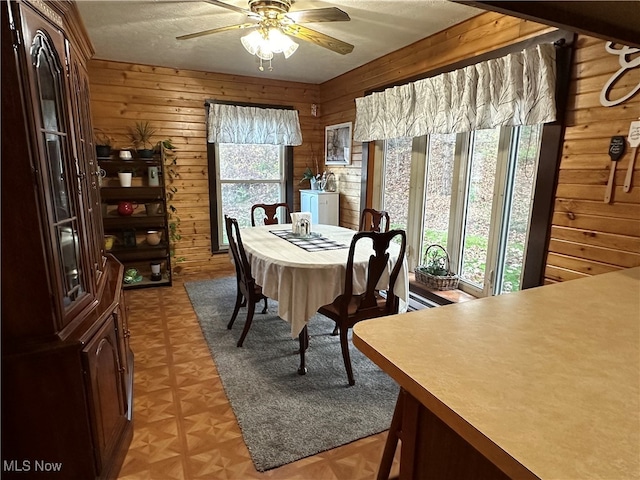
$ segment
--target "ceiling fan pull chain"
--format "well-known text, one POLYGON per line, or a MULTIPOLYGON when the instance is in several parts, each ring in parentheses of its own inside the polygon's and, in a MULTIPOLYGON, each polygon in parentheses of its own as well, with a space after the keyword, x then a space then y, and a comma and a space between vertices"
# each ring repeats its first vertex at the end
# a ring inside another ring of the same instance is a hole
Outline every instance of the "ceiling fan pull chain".
POLYGON ((271 58, 269 61, 269 71, 273 71, 272 62, 271 58))

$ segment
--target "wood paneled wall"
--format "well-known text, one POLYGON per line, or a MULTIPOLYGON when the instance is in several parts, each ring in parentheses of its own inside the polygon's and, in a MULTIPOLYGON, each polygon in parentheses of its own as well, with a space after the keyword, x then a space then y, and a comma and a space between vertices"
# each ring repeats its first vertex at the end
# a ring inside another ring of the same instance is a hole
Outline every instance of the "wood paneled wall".
MULTIPOLYGON (((579 35, 574 58, 567 110, 565 135, 545 274, 548 282, 562 281, 640 265, 640 170, 640 161, 636 163, 632 186, 628 194, 623 191, 624 178, 633 153, 628 144, 624 155, 616 165, 615 187, 611 203, 604 204, 605 191, 611 169, 611 162, 608 152, 611 137, 618 134, 627 138, 631 121, 640 120, 640 94, 616 106, 604 107, 599 100, 602 87, 620 68, 619 57, 606 52, 604 40, 579 35)), ((640 67, 621 75, 610 95, 611 99, 621 98, 640 83, 640 67)))
MULTIPOLYGON (((324 126, 355 120, 355 99, 369 90, 393 83, 553 30, 546 26, 494 13, 485 13, 367 64, 320 85, 272 81, 259 78, 189 71, 95 60, 90 63, 91 88, 94 125, 112 133, 118 142, 124 142, 127 127, 139 120, 148 120, 158 127, 160 138, 172 138, 178 147, 180 181, 175 203, 180 213, 182 239, 177 254, 186 258, 183 267, 192 271, 228 264, 227 256, 211 256, 204 109, 204 99, 215 98, 244 102, 291 105, 299 110, 305 144, 294 149, 296 179, 308 165, 314 168, 313 154, 317 155, 322 169, 324 126), (311 117, 311 106, 319 104, 320 118, 311 117)), ((603 204, 604 191, 609 172, 608 146, 611 135, 627 135, 630 121, 640 117, 640 95, 616 107, 603 108, 598 101, 601 86, 619 67, 616 57, 604 52, 604 41, 582 36, 577 41, 568 109, 566 133, 546 271, 547 281, 559 281, 640 264, 640 189, 637 174, 632 192, 622 193, 624 174, 630 158, 629 150, 617 166, 616 189, 612 204, 603 204)), ((352 146, 350 166, 330 168, 336 173, 340 195, 340 224, 356 229, 359 221, 362 148, 359 143, 352 146)), ((619 81, 616 93, 637 84, 640 68, 619 81)), ((296 181, 295 207, 299 205, 298 185, 296 181)))
MULTIPOLYGON (((210 73, 98 60, 91 60, 89 67, 92 113, 95 128, 102 129, 115 139, 115 149, 129 146, 127 131, 138 121, 148 121, 158 129, 154 141, 171 138, 177 149, 177 191, 173 201, 180 219, 179 231, 182 237, 176 248, 176 257, 185 259, 178 270, 193 271, 229 267, 228 255, 211 255, 211 235, 209 215, 209 197, 206 140, 205 100, 212 99, 272 105, 291 105, 299 111, 304 145, 294 148, 295 164, 295 178, 302 178, 302 171, 312 164, 310 144, 321 148, 324 133, 317 118, 311 116, 311 105, 319 103, 319 85, 276 81, 259 78, 210 73)), ((295 194, 295 205, 299 205, 299 197, 295 194)))

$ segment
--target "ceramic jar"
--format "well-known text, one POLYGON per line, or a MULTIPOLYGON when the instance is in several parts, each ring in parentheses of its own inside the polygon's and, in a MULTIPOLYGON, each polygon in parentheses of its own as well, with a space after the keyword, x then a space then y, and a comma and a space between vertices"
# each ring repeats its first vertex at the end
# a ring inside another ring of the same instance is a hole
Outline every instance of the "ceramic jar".
POLYGON ((161 231, 149 230, 146 235, 146 240, 149 245, 154 246, 159 244, 161 240, 162 235, 161 231))
POLYGON ((121 188, 122 187, 129 187, 131 186, 132 178, 132 173, 130 172, 119 172, 118 175, 121 188))
POLYGON ((109 251, 113 248, 116 237, 113 235, 106 235, 104 239, 104 244, 105 250, 109 251))

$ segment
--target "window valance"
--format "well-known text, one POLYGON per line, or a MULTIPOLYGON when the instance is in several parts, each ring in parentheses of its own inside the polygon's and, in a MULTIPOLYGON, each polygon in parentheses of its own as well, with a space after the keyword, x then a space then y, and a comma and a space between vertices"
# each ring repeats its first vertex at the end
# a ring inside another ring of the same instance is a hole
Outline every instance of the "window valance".
POLYGON ((264 108, 213 103, 209 106, 208 129, 208 143, 257 144, 289 145, 294 146, 303 144, 298 114, 296 110, 286 109, 264 108))
POLYGON ((552 43, 540 45, 499 58, 486 61, 457 70, 389 89, 356 99, 355 141, 370 141, 406 137, 416 137, 434 133, 452 133, 494 128, 498 126, 530 125, 555 121, 556 117, 555 92, 555 47, 552 43))

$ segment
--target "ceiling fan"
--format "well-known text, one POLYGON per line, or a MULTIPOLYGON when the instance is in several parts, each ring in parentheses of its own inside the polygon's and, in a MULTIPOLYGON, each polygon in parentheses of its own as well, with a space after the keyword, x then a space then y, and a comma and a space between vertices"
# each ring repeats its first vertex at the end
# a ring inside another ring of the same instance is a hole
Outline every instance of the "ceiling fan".
POLYGON ((249 53, 257 55, 261 60, 271 60, 274 53, 283 53, 287 59, 297 48, 298 44, 292 41, 288 36, 310 42, 343 55, 351 52, 355 46, 301 25, 303 23, 349 21, 350 15, 336 7, 302 10, 289 12, 294 0, 248 0, 249 10, 217 0, 203 0, 211 4, 245 14, 249 22, 212 29, 175 37, 179 40, 184 40, 232 30, 252 29, 251 33, 241 38, 242 44, 249 53))

